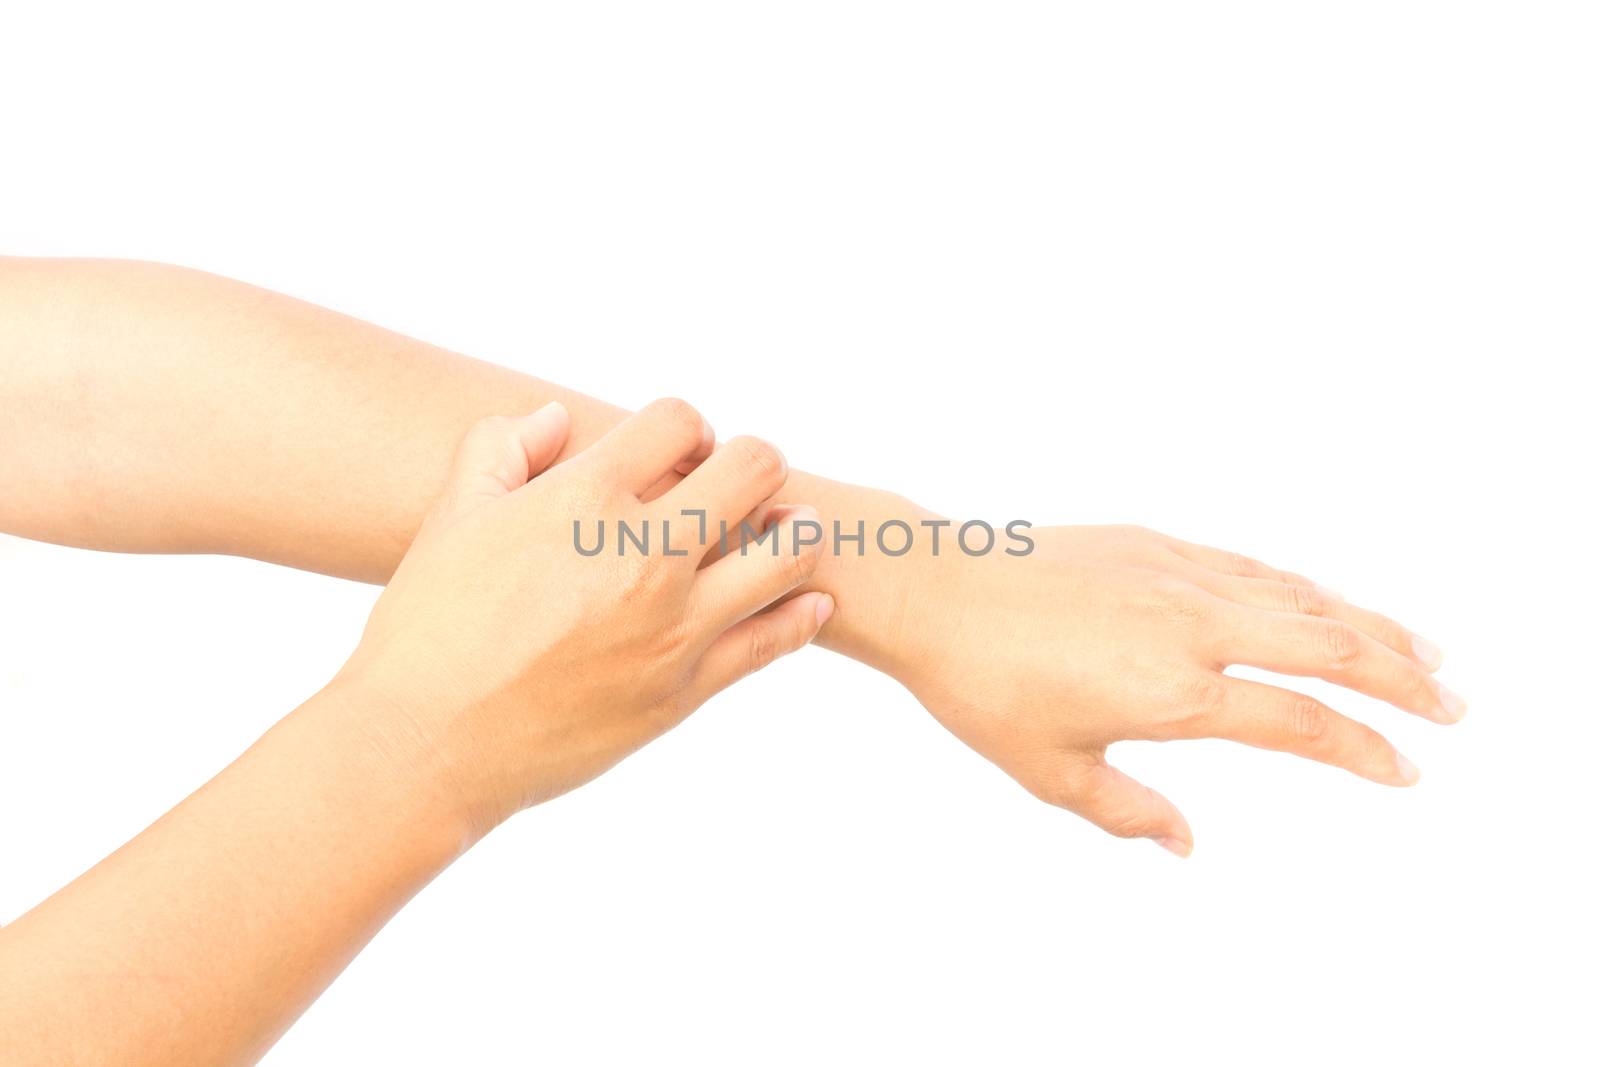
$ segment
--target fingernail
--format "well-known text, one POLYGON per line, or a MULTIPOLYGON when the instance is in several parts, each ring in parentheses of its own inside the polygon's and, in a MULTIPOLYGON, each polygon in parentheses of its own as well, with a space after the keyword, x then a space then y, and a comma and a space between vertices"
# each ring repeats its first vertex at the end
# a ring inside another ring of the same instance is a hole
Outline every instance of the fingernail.
POLYGON ((797 504, 774 504, 766 513, 763 520, 762 531, 764 533, 786 522, 802 520, 819 521, 819 517, 815 508, 809 505, 797 504))
POLYGON ((1164 836, 1150 838, 1162 848, 1182 858, 1187 858, 1192 851, 1192 845, 1176 837, 1164 836))
POLYGON ((1320 585, 1315 585, 1316 591, 1326 597, 1342 602, 1345 598, 1342 593, 1334 589, 1320 585))
POLYGON ((1443 652, 1437 645, 1413 633, 1411 640, 1415 657, 1430 671, 1436 671, 1443 665, 1443 652))
POLYGON ((1463 718, 1467 710, 1467 705, 1464 699, 1443 685, 1438 685, 1438 694, 1444 721, 1453 723, 1463 718))
POLYGON ((526 417, 531 421, 543 421, 553 416, 559 412, 565 412, 564 405, 558 401, 550 401, 526 417))
POLYGON ((831 596, 824 594, 818 600, 816 607, 816 619, 819 627, 826 623, 834 613, 835 603, 831 596))
POLYGON ((792 516, 798 505, 775 504, 766 513, 763 525, 763 532, 776 526, 792 516))
MULTIPOLYGON (((781 505, 781 514, 776 513, 780 510, 776 507, 773 514, 769 520, 769 527, 774 527, 784 523, 809 522, 820 525, 820 517, 815 508, 809 505, 781 505)), ((791 539, 788 543, 788 548, 798 551, 797 539, 791 539)))
POLYGON ((1416 783, 1420 778, 1420 772, 1416 766, 1403 755, 1397 752, 1395 756, 1395 763, 1397 775, 1401 783, 1408 786, 1416 783))

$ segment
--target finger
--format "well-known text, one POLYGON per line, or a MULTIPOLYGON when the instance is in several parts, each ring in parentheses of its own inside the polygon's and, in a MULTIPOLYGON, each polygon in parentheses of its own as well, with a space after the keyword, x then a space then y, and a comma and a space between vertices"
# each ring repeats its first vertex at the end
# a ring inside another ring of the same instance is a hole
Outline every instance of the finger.
POLYGON ((1420 777, 1416 768, 1376 731, 1341 714, 1307 695, 1270 685, 1238 678, 1222 678, 1217 709, 1199 722, 1200 735, 1225 738, 1265 749, 1286 752, 1339 767, 1382 784, 1401 786, 1413 785, 1420 777))
POLYGON ((813 591, 746 619, 721 634, 706 651, 696 666, 691 685, 701 702, 784 655, 807 645, 833 613, 835 603, 829 595, 813 591))
POLYGON ((1074 812, 1115 836, 1127 838, 1149 838, 1180 857, 1187 857, 1193 849, 1193 836, 1187 821, 1174 805, 1160 794, 1106 763, 1103 758, 1091 757, 1064 767, 1058 782, 1043 799, 1074 812))
POLYGON ((717 541, 725 523, 730 542, 737 544, 739 522, 782 487, 787 477, 787 464, 776 446, 756 438, 743 436, 734 438, 719 448, 676 487, 663 496, 659 503, 676 514, 686 512, 704 512, 709 543, 717 541))
MULTIPOLYGON (((786 504, 770 499, 761 504, 739 523, 730 528, 726 539, 720 538, 716 529, 710 529, 707 550, 701 562, 701 567, 707 567, 724 557, 730 552, 738 554, 741 542, 741 525, 751 531, 765 531, 770 527, 794 515, 803 505, 786 504)), ((808 517, 814 521, 815 514, 808 517)))
POLYGON ((611 482, 636 495, 646 494, 681 465, 695 464, 710 453, 713 438, 710 426, 693 406, 680 399, 669 398, 655 401, 613 428, 581 456, 582 462, 597 465, 611 482))
POLYGON ((1442 653, 1436 645, 1414 634, 1390 618, 1349 603, 1317 587, 1291 584, 1268 579, 1246 578, 1223 575, 1204 567, 1194 566, 1189 573, 1192 580, 1214 594, 1237 603, 1281 612, 1331 618, 1348 623, 1399 653, 1413 659, 1430 672, 1439 670, 1443 660, 1442 653))
POLYGON ((696 448, 674 466, 673 473, 681 478, 691 473, 714 452, 716 440, 715 430, 702 414, 703 426, 702 438, 696 448))
POLYGON ((1322 678, 1440 723, 1456 723, 1467 707, 1461 698, 1438 683, 1415 661, 1394 651, 1346 622, 1335 619, 1271 612, 1221 601, 1222 627, 1216 651, 1222 662, 1254 666, 1280 673, 1322 678))
POLYGON ((1267 579, 1299 585, 1321 588, 1309 578, 1275 568, 1252 558, 1241 554, 1186 542, 1173 538, 1168 538, 1168 547, 1182 557, 1222 574, 1243 577, 1267 579))
POLYGON ((532 477, 546 469, 559 454, 570 432, 570 415, 560 402, 552 402, 530 414, 519 418, 495 416, 479 420, 468 432, 456 452, 449 477, 435 514, 451 514, 484 500, 505 496, 526 484, 532 477))
POLYGON ((648 488, 637 494, 640 500, 647 503, 659 498, 682 481, 683 477, 692 471, 711 454, 715 446, 715 431, 707 421, 704 436, 700 446, 688 457, 677 464, 648 488))
POLYGON ((717 629, 725 628, 751 615, 810 580, 822 556, 822 533, 815 509, 804 506, 790 507, 781 521, 767 528, 760 538, 741 545, 731 543, 725 556, 698 572, 690 605, 699 617, 710 619, 717 629))

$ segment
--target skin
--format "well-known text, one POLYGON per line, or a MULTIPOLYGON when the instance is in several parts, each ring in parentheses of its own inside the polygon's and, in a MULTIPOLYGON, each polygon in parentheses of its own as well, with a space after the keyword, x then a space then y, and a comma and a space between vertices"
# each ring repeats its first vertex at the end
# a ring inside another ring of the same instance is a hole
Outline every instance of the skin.
POLYGON ((1273 570, 1256 561, 1134 527, 1070 527, 1033 531, 1038 549, 1026 559, 992 555, 969 561, 946 587, 922 594, 945 603, 977 605, 923 634, 901 679, 943 724, 1046 801, 1073 810, 1120 837, 1149 837, 1180 856, 1190 853, 1193 839, 1185 818, 1167 799, 1106 763, 1106 747, 1123 739, 1168 740, 1220 737, 1326 762, 1387 785, 1413 785, 1419 773, 1381 734, 1298 692, 1223 675, 1235 663, 1332 681, 1442 724, 1457 721, 1465 707, 1429 675, 1441 658, 1437 650, 1382 616, 1348 604, 1304 577, 1273 570), (973 626, 981 629, 989 653, 979 660, 961 653, 973 626), (1076 621, 1041 634, 1033 628, 1052 616, 1076 621))
MULTIPOLYGON (((449 353, 311 305, 228 280, 172 267, 109 261, 0 259, 0 351, 18 354, 0 367, 0 402, 11 416, 0 427, 0 528, 43 540, 111 550, 231 553, 373 582, 387 581, 415 537, 461 433, 482 415, 521 413, 559 399, 572 415, 564 459, 580 452, 625 416, 625 411, 555 385, 449 353)), ((937 719, 1036 795, 1123 837, 1146 837, 1183 856, 1192 849, 1193 832, 1170 802, 1106 764, 1105 749, 1117 740, 1222 737, 1332 763, 1384 784, 1410 785, 1417 773, 1381 735, 1300 694, 1222 675, 1234 663, 1329 680, 1442 724, 1459 720, 1466 705, 1431 676, 1442 660, 1437 648, 1382 615, 1348 604, 1308 580, 1241 556, 1125 526, 1030 530, 1039 548, 1030 557, 931 555, 925 538, 906 557, 824 555, 807 588, 829 592, 841 608, 817 640, 898 678, 937 719)), ((901 497, 791 470, 772 503, 810 503, 824 524, 937 518, 901 497)), ((667 491, 681 475, 670 471, 645 496, 667 491)))
POLYGON ((523 419, 486 419, 467 435, 440 498, 376 606, 356 652, 329 686, 278 724, 231 766, 109 858, 0 933, 0 1042, 6 1064, 234 1064, 257 1059, 398 908, 445 866, 512 813, 581 785, 683 719, 713 693, 810 640, 833 609, 827 594, 810 592, 763 611, 813 574, 819 552, 794 548, 793 523, 815 516, 801 508, 780 515, 778 552, 729 553, 701 567, 703 553, 571 562, 569 519, 670 516, 672 492, 648 504, 638 496, 681 462, 693 472, 675 489, 733 520, 756 508, 784 482, 784 462, 771 446, 745 438, 693 467, 705 434, 701 418, 682 402, 662 402, 626 421, 580 457, 530 482, 558 453, 571 425, 564 407, 554 403, 523 419))

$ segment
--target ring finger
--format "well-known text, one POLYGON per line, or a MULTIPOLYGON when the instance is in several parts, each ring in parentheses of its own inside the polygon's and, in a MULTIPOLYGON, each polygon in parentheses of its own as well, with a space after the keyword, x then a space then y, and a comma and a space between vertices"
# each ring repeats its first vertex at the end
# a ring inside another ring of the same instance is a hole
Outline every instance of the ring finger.
POLYGON ((1203 725, 1209 735, 1295 755, 1336 766, 1383 784, 1407 786, 1419 779, 1418 771, 1378 732, 1345 716, 1305 694, 1245 679, 1223 678, 1221 698, 1216 712, 1203 725))

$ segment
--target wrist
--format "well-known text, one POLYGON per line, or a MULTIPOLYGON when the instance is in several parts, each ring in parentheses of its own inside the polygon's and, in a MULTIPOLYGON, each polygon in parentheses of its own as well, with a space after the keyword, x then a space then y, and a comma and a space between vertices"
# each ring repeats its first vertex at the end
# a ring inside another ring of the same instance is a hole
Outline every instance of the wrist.
POLYGON ((294 714, 314 722, 330 746, 339 746, 347 755, 348 763, 368 779, 373 792, 409 815, 427 845, 451 859, 463 853, 504 819, 478 797, 482 790, 471 788, 467 764, 401 695, 348 667, 294 714))
POLYGON ((904 681, 925 657, 922 639, 927 629, 928 611, 943 601, 938 592, 948 574, 946 555, 952 534, 941 516, 895 494, 801 476, 811 484, 797 487, 793 477, 784 496, 798 502, 823 502, 824 554, 809 587, 824 590, 834 597, 838 608, 815 642, 904 681))

